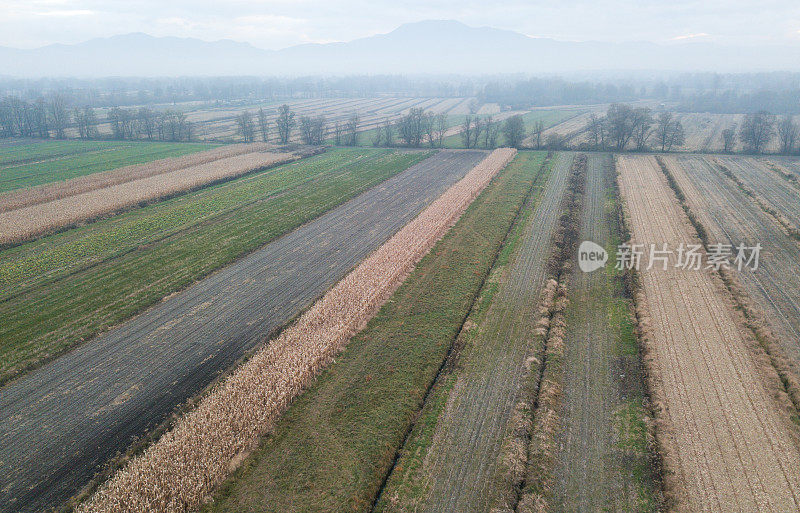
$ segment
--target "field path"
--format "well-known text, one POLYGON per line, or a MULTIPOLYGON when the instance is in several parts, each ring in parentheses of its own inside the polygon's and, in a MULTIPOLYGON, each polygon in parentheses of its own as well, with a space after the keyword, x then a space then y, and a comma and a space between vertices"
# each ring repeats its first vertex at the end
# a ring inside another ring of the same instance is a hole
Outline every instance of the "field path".
MULTIPOLYGON (((644 300, 643 309, 649 316, 646 342, 650 356, 652 377, 664 410, 662 414, 668 428, 662 433, 670 453, 667 465, 681 491, 679 509, 692 512, 709 511, 732 512, 766 511, 779 512, 800 511, 800 454, 790 435, 789 420, 782 415, 766 391, 735 315, 725 297, 726 290, 718 277, 706 271, 676 269, 672 257, 666 271, 659 266, 641 273, 644 300)), ((636 243, 677 246, 681 243, 697 243, 697 238, 653 157, 619 157, 620 190, 628 206, 633 237, 636 243)))
POLYGON ((198 392, 268 334, 313 301, 487 155, 478 151, 444 151, 414 166, 153 307, 138 316, 0 390, 0 511, 37 511, 60 503, 78 490, 116 451, 124 451, 133 440, 163 420, 175 406, 198 392))
POLYGON ((620 297, 622 283, 613 270, 616 238, 611 224, 615 218, 607 206, 612 174, 610 155, 591 154, 588 161, 587 179, 579 241, 592 241, 606 248, 610 257, 606 268, 589 273, 580 272, 576 266, 569 283, 569 304, 566 311, 567 330, 563 369, 563 394, 554 489, 551 511, 579 511, 590 512, 602 508, 608 511, 643 511, 652 506, 652 484, 647 451, 621 438, 618 429, 627 432, 628 411, 637 419, 642 416, 643 379, 636 347, 627 347, 622 325, 629 314, 627 301, 620 297))

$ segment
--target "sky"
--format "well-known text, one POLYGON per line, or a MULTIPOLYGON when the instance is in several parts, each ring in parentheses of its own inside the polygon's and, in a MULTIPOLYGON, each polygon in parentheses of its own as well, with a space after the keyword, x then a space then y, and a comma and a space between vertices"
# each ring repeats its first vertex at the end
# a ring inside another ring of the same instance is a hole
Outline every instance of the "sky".
POLYGON ((54 43, 72 44, 94 38, 137 32, 158 36, 192 37, 209 41, 228 39, 249 43, 259 48, 276 49, 303 43, 345 41, 391 31, 401 24, 429 19, 454 19, 472 26, 486 26, 517 31, 530 36, 572 41, 649 41, 667 44, 690 40, 714 42, 729 45, 785 44, 800 45, 800 1, 686 0, 534 0, 530 1, 506 0, 414 0, 401 2, 384 0, 215 0, 0 0, 0 46, 32 48, 54 43))

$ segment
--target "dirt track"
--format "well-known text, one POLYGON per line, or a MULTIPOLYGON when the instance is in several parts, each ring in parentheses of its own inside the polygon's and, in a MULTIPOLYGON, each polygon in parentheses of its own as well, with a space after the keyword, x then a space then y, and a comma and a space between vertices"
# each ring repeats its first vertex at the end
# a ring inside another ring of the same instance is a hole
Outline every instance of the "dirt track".
MULTIPOLYGON (((800 510, 800 454, 789 433, 789 420, 780 412, 765 388, 735 314, 725 296, 727 292, 719 278, 709 272, 675 269, 672 257, 668 269, 655 268, 641 273, 644 296, 642 311, 646 313, 646 345, 649 351, 651 379, 663 412, 664 428, 662 435, 669 452, 666 463, 682 511, 765 511, 784 512, 800 510)), ((637 243, 668 243, 673 249, 680 243, 697 243, 697 238, 653 157, 619 157, 620 187, 628 208, 633 237, 637 243)))
POLYGON ((84 484, 100 465, 162 419, 177 405, 198 391, 266 335, 311 302, 484 157, 484 152, 441 152, 250 255, 74 351, 0 390, 0 511, 32 511, 60 503, 84 484))
MULTIPOLYGON (((643 379, 637 354, 622 346, 620 328, 617 324, 628 313, 626 301, 618 296, 622 283, 613 275, 614 257, 610 251, 606 269, 587 273, 580 272, 576 266, 569 283, 569 305, 566 312, 567 331, 563 370, 563 394, 553 496, 551 511, 592 511, 602 508, 606 511, 644 511, 649 505, 651 474, 636 476, 635 472, 648 467, 646 450, 637 452, 635 445, 620 439, 620 429, 625 435, 624 413, 630 411, 639 417, 642 411, 643 379)), ((587 180, 579 241, 592 241, 613 251, 611 218, 606 205, 609 182, 614 179, 610 155, 591 154, 588 163, 587 180)))

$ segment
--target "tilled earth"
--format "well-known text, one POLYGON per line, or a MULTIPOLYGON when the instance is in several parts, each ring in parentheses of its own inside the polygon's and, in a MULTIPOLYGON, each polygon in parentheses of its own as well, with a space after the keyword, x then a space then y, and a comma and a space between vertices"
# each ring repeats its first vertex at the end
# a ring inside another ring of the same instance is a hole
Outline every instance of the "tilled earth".
MULTIPOLYGON (((645 300, 642 309, 647 318, 646 330, 651 372, 657 399, 663 406, 661 416, 667 429, 663 431, 664 443, 669 452, 666 462, 683 511, 760 511, 783 512, 800 510, 800 452, 791 437, 790 421, 764 387, 764 378, 747 346, 746 336, 719 277, 704 269, 696 270, 676 268, 674 258, 670 257, 666 270, 658 262, 653 269, 640 271, 645 300)), ((677 248, 680 243, 695 244, 698 239, 653 157, 619 157, 620 189, 629 209, 633 238, 638 243, 677 248)))

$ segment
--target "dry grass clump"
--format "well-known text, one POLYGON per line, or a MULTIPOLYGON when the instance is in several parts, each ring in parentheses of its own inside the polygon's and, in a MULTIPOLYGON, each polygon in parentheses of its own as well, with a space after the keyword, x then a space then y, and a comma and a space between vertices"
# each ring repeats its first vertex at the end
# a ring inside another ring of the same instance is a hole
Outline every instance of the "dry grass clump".
POLYGON ((237 177, 251 172, 298 158, 294 153, 251 152, 217 159, 202 164, 186 167, 100 188, 50 201, 0 213, 0 245, 16 243, 105 215, 188 191, 220 181, 237 177))
POLYGON ((243 457, 255 448, 261 435, 265 434, 291 402, 315 377, 376 312, 411 271, 415 265, 449 229, 488 183, 517 153, 512 149, 498 149, 491 154, 332 288, 293 324, 213 389, 195 409, 180 419, 172 430, 116 474, 77 510, 84 513, 161 511, 166 512, 182 512, 194 509, 209 499, 214 488, 225 479, 243 457))
POLYGON ((515 510, 521 513, 547 511, 548 499, 552 492, 557 451, 556 436, 560 421, 559 412, 561 407, 564 346, 566 331, 565 313, 568 302, 568 280, 573 266, 572 261, 579 237, 586 180, 588 158, 584 153, 575 157, 562 206, 562 213, 553 239, 554 243, 553 251, 548 264, 550 272, 554 275, 557 285, 551 304, 551 314, 546 337, 538 391, 534 405, 533 420, 528 450, 525 480, 515 510))
POLYGON ((206 151, 193 153, 178 157, 161 159, 147 163, 127 166, 107 171, 83 176, 61 182, 46 184, 26 189, 10 191, 0 194, 0 213, 50 201, 82 193, 194 166, 242 154, 269 150, 266 144, 237 144, 219 147, 206 151))
MULTIPOLYGON (((533 414, 536 398, 535 393, 539 376, 542 354, 532 355, 526 361, 525 369, 527 380, 530 384, 515 404, 510 420, 509 436, 505 440, 501 449, 499 469, 496 482, 497 496, 491 511, 497 513, 512 511, 519 500, 520 493, 525 481, 528 451, 533 429, 533 414)), ((551 277, 545 285, 538 309, 539 317, 536 323, 534 347, 541 348, 545 347, 548 332, 555 313, 556 295, 559 283, 551 277)))
POLYGON ((496 486, 497 491, 491 513, 545 511, 547 507, 547 497, 551 489, 556 450, 556 434, 559 424, 562 366, 566 329, 565 312, 567 305, 567 281, 572 268, 572 259, 579 234, 587 169, 587 155, 581 154, 574 158, 566 191, 560 207, 562 212, 552 238, 553 249, 546 267, 551 277, 546 284, 538 310, 539 318, 536 323, 535 335, 538 339, 534 345, 538 354, 529 356, 526 367, 528 388, 515 405, 510 422, 510 433, 501 450, 500 463, 496 486))

